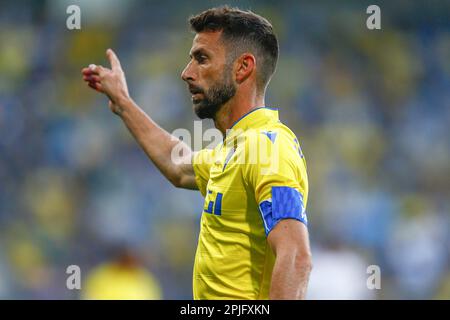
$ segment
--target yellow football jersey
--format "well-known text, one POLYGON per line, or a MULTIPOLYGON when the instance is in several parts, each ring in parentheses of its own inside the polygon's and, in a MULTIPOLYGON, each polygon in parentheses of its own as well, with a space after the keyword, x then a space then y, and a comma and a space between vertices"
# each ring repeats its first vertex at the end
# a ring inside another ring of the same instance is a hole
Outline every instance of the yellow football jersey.
POLYGON ((193 289, 194 299, 267 299, 269 295, 271 276, 275 259, 273 252, 267 241, 268 234, 279 221, 286 218, 295 219, 307 224, 305 211, 308 194, 308 182, 306 170, 306 163, 297 139, 290 129, 278 121, 278 110, 262 107, 251 111, 239 119, 227 133, 224 141, 213 149, 203 149, 194 155, 193 162, 197 185, 205 199, 193 274, 193 289))

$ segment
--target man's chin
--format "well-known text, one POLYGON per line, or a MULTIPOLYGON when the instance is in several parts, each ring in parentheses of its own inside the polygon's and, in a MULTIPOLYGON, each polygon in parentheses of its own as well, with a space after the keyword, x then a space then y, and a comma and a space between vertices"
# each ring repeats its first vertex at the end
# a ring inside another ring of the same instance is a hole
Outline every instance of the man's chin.
POLYGON ((195 103, 195 101, 193 101, 193 108, 196 115, 201 119, 213 119, 217 111, 216 108, 210 106, 206 106, 203 104, 201 103, 204 101, 200 100, 199 102, 195 103))
POLYGON ((195 103, 193 100, 193 109, 196 115, 201 119, 206 119, 208 115, 207 110, 205 110, 205 108, 198 103, 195 103))

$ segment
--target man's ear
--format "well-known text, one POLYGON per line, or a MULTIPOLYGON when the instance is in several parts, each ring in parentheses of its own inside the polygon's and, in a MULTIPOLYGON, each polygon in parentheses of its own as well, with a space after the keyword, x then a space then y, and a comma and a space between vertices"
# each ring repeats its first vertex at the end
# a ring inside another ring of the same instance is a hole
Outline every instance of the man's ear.
POLYGON ((243 53, 236 61, 236 82, 239 84, 246 80, 256 70, 256 61, 255 56, 249 53, 243 53))

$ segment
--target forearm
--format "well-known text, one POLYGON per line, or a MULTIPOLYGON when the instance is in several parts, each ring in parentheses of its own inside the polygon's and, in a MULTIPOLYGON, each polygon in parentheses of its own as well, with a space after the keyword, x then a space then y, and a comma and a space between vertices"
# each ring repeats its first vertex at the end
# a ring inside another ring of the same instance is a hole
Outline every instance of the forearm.
POLYGON ((309 256, 304 257, 300 257, 290 254, 280 255, 276 259, 272 275, 270 294, 269 298, 273 300, 286 299, 290 300, 305 299, 308 282, 311 269, 311 260, 309 256))
POLYGON ((91 65, 87 68, 82 68, 83 79, 91 88, 108 96, 111 111, 120 116, 131 133, 147 155, 167 179, 173 184, 178 187, 193 189, 197 188, 194 171, 191 163, 192 155, 191 149, 184 143, 161 128, 130 98, 124 72, 121 67, 120 61, 112 50, 108 49, 106 53, 111 65, 111 69, 95 65, 91 65), (175 155, 173 150, 179 151, 175 155))
POLYGON ((175 146, 182 151, 182 159, 176 159, 179 161, 183 160, 186 164, 185 167, 190 166, 190 161, 192 154, 190 147, 157 125, 132 99, 125 99, 118 104, 118 114, 130 132, 146 154, 166 178, 177 187, 195 188, 195 184, 190 183, 182 182, 183 175, 190 172, 183 172, 183 167, 173 159, 172 151, 175 146))

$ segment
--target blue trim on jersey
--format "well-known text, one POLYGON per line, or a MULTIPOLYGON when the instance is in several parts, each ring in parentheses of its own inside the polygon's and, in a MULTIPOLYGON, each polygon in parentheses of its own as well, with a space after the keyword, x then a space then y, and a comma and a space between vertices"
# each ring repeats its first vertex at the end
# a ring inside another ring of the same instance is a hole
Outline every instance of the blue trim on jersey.
POLYGON ((270 140, 272 143, 273 144, 276 138, 277 134, 277 132, 268 131, 265 131, 261 132, 261 133, 266 135, 270 140))
POLYGON ((273 227, 272 212, 272 204, 269 200, 265 200, 259 204, 259 207, 262 218, 264 225, 266 236, 267 236, 270 231, 273 227))
POLYGON ((231 159, 235 152, 235 149, 234 148, 230 150, 226 157, 225 162, 223 167, 222 172, 224 171, 230 159, 231 159))
POLYGON ((258 107, 254 109, 253 109, 242 116, 237 120, 236 120, 230 128, 231 129, 241 120, 247 116, 248 115, 257 110, 265 108, 276 111, 279 109, 263 106, 262 107, 258 107))
POLYGON ((266 237, 279 221, 290 218, 297 220, 303 223, 307 226, 307 218, 304 207, 302 194, 294 188, 284 186, 274 187, 272 189, 272 197, 271 201, 265 200, 259 204, 260 209, 264 224, 266 235, 266 237))

